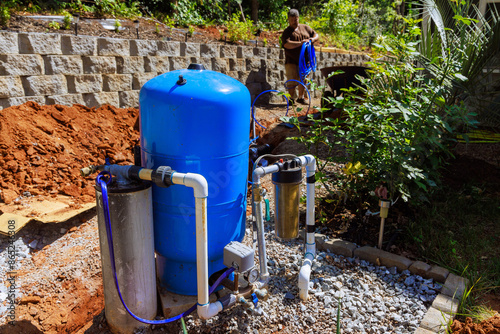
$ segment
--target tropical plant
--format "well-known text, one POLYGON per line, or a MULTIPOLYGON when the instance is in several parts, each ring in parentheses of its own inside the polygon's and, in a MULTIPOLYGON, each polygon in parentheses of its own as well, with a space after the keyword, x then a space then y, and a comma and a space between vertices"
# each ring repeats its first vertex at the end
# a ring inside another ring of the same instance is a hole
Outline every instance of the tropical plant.
POLYGON ((471 0, 448 1, 444 0, 417 0, 415 6, 417 13, 423 17, 422 42, 419 47, 419 51, 425 60, 421 62, 430 73, 437 73, 447 64, 447 60, 451 60, 457 74, 461 78, 450 78, 443 82, 449 89, 449 93, 445 98, 446 103, 454 104, 457 99, 465 102, 470 106, 479 106, 478 110, 481 118, 493 117, 500 127, 500 112, 497 101, 496 109, 491 103, 492 98, 498 97, 498 91, 491 91, 491 87, 496 87, 490 82, 485 86, 485 78, 489 75, 488 66, 497 61, 496 57, 500 48, 500 16, 493 6, 487 16, 481 13, 471 0), (491 108, 483 108, 488 104, 491 108))

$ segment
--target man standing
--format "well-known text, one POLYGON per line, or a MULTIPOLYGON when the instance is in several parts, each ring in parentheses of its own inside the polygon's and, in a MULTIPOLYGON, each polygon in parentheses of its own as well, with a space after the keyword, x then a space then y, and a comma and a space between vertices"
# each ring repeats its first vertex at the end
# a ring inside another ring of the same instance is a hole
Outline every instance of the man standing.
MULTIPOLYGON (((283 32, 281 37, 282 45, 285 50, 285 69, 287 80, 294 79, 300 81, 299 72, 299 61, 302 45, 308 41, 312 44, 319 39, 319 35, 310 27, 304 24, 299 24, 299 12, 295 9, 290 9, 288 13, 288 19, 289 25, 283 32)), ((304 96, 305 87, 295 82, 287 82, 287 88, 293 103, 296 96, 295 87, 298 86, 298 97, 297 102, 303 104, 305 103, 304 96)))

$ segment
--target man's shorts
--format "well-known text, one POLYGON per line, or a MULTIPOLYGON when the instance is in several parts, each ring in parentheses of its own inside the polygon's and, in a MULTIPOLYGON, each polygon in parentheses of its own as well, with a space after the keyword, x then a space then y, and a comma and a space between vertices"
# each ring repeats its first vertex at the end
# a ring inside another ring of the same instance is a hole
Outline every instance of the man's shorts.
MULTIPOLYGON (((300 81, 299 72, 299 66, 295 64, 285 64, 285 72, 287 80, 293 79, 299 81, 300 81)), ((287 89, 292 89, 299 85, 297 82, 291 82, 287 83, 287 89)))

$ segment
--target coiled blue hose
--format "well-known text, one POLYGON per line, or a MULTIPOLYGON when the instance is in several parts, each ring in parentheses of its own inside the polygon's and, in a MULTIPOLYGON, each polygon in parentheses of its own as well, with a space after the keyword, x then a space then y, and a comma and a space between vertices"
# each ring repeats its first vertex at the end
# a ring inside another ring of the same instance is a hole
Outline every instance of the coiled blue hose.
MULTIPOLYGON (((193 305, 191 308, 180 314, 171 318, 160 320, 154 320, 144 319, 137 316, 128 308, 122 296, 119 286, 116 270, 113 241, 110 220, 108 196, 107 186, 111 181, 111 174, 106 171, 102 171, 98 176, 96 180, 97 185, 101 187, 105 222, 107 239, 108 244, 112 270, 117 291, 122 304, 128 313, 136 320, 147 324, 158 325, 166 324, 186 316, 193 312, 196 308, 197 304, 193 305)), ((209 290, 210 295, 220 284, 224 278, 228 277, 235 269, 233 268, 229 268, 219 277, 209 290)))
POLYGON ((312 72, 316 71, 316 56, 314 47, 310 41, 308 41, 304 43, 303 42, 300 54, 299 63, 299 76, 301 81, 304 82, 305 77, 312 72), (306 55, 307 52, 307 57, 306 55))
MULTIPOLYGON (((266 129, 266 127, 265 127, 258 122, 255 118, 254 111, 254 107, 255 103, 260 96, 265 93, 270 92, 279 92, 277 93, 281 92, 277 90, 268 90, 261 92, 254 100, 251 107, 252 114, 252 118, 256 124, 257 124, 264 129, 266 129)), ((285 96, 284 96, 286 100, 287 106, 287 110, 285 116, 288 114, 289 106, 289 101, 287 97, 285 96)))

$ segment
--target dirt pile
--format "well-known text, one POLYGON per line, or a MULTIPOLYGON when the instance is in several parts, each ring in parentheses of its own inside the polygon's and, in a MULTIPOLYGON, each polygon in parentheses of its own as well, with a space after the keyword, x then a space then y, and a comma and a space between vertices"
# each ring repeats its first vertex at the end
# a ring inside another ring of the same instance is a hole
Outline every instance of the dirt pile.
POLYGON ((10 107, 0 111, 0 202, 7 204, 14 202, 19 196, 54 196, 61 194, 74 197, 75 203, 91 202, 94 198, 93 177, 85 179, 80 176, 80 169, 85 166, 103 164, 107 156, 112 163, 133 163, 132 147, 139 142, 139 132, 133 128, 138 115, 138 109, 132 108, 122 109, 109 106, 103 106, 99 108, 90 108, 76 104, 71 107, 60 105, 42 105, 32 102, 28 102, 22 105, 10 107))
POLYGON ((496 315, 488 319, 483 321, 479 324, 473 323, 471 318, 466 319, 465 323, 460 322, 457 320, 454 321, 451 328, 453 334, 496 334, 500 333, 500 314, 497 313, 496 315))

